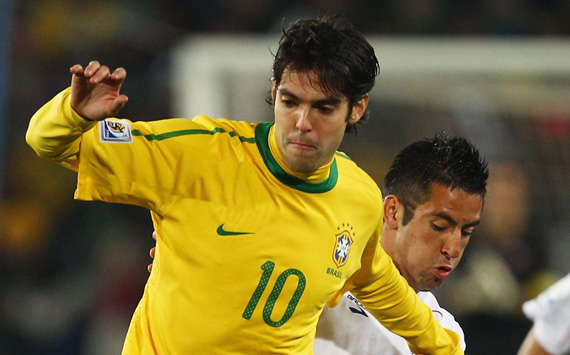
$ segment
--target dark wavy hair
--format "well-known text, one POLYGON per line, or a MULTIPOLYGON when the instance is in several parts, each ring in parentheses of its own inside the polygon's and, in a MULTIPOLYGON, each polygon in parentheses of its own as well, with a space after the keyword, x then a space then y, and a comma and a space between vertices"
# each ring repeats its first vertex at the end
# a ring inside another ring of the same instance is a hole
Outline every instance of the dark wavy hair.
POLYGON ((384 194, 394 194, 405 206, 405 211, 403 223, 407 224, 412 218, 417 206, 427 201, 430 197, 432 184, 436 183, 453 189, 458 188, 472 194, 478 194, 484 199, 486 192, 486 185, 489 174, 487 162, 470 142, 461 137, 448 137, 445 132, 440 132, 434 138, 426 139, 408 145, 397 155, 389 169, 384 181, 384 194))
MULTIPOLYGON (((279 42, 279 47, 274 57, 272 79, 277 86, 281 83, 283 71, 287 68, 292 71, 305 72, 313 71, 318 74, 319 85, 325 92, 333 94, 341 94, 347 97, 350 109, 347 120, 354 105, 372 89, 379 71, 379 64, 372 47, 360 32, 356 31, 352 25, 345 18, 324 16, 316 19, 297 20, 290 27, 282 29, 282 36, 279 42)), ((347 124, 346 132, 356 132, 358 124, 364 123, 370 117, 367 110, 363 117, 355 124, 347 124)), ((268 103, 273 104, 270 94, 267 99, 268 103)))

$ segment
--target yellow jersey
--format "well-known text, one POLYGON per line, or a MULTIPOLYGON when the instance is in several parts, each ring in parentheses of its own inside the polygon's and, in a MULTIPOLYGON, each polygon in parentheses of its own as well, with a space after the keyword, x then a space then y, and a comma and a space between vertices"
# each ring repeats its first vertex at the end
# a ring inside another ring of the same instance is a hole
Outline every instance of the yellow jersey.
POLYGON ((447 354, 462 353, 456 335, 444 331, 401 276, 379 244, 383 213, 381 193, 374 181, 345 154, 338 152, 332 161, 309 176, 301 177, 285 168, 277 147, 271 123, 249 123, 198 116, 192 120, 172 119, 149 122, 109 119, 98 122, 87 122, 70 108, 68 88, 41 108, 32 118, 26 139, 36 152, 78 172, 78 183, 74 198, 137 205, 149 209, 158 235, 154 265, 142 298, 135 311, 125 340, 123 354, 311 354, 316 325, 325 302, 334 305, 346 290, 351 290, 368 309, 389 328, 412 342, 412 348, 426 353, 447 354))

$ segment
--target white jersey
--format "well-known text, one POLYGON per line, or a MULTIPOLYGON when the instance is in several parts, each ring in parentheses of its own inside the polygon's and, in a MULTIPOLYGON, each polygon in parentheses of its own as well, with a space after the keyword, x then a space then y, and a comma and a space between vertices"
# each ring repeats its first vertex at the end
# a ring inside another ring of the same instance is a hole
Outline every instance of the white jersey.
POLYGON ((539 343, 551 354, 562 354, 570 351, 570 273, 547 289, 536 298, 526 302, 523 305, 523 310, 527 317, 534 321, 534 333, 539 343))
MULTIPOLYGON (((317 339, 314 344, 314 355, 325 355, 330 354, 323 346, 323 342, 319 340, 320 337, 328 339, 350 354, 355 355, 408 355, 412 354, 405 339, 391 332, 370 314, 351 293, 346 292, 337 306, 333 308, 326 307, 319 321, 317 331, 317 339)), ((418 298, 431 308, 434 316, 444 328, 451 330, 460 336, 460 344, 464 352, 466 347, 463 331, 451 313, 440 307, 434 295, 430 292, 418 292, 418 298)))

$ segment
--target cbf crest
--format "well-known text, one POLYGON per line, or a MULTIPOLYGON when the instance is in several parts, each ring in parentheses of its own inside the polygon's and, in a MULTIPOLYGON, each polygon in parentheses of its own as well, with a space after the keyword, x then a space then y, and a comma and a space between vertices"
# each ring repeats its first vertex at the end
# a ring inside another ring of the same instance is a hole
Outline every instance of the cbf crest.
POLYGON ((335 236, 335 245, 333 251, 333 260, 337 267, 341 267, 346 264, 350 253, 354 235, 353 228, 350 224, 343 224, 337 227, 338 232, 335 236))

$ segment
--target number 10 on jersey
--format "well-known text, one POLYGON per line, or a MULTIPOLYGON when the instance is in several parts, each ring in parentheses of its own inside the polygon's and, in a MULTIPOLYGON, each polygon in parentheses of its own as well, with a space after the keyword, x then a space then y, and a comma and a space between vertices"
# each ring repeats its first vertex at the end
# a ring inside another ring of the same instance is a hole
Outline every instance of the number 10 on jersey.
MULTIPOLYGON (((263 309, 263 318, 265 323, 273 327, 279 327, 289 320, 293 313, 305 289, 306 279, 302 272, 296 269, 288 269, 279 275, 263 309), (286 281, 289 276, 297 276, 298 280, 297 287, 290 300, 286 309, 281 319, 277 321, 272 321, 271 316, 275 303, 279 297, 283 287, 286 281)), ((243 318, 249 320, 257 306, 260 298, 264 292, 274 269, 275 264, 271 261, 266 261, 261 267, 263 272, 259 282, 248 303, 242 315, 243 318)))

